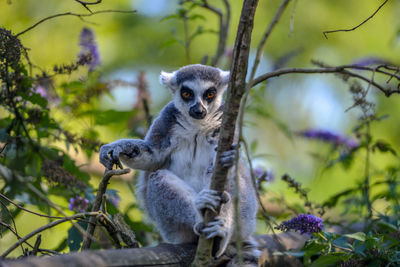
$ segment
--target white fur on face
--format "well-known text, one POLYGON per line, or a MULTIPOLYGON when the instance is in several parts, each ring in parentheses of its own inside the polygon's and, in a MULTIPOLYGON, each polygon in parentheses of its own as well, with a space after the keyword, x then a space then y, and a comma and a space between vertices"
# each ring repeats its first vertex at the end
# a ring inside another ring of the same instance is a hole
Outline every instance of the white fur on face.
POLYGON ((214 82, 210 81, 205 81, 197 79, 196 80, 186 81, 181 85, 191 89, 194 94, 194 99, 188 102, 183 101, 180 94, 180 89, 175 91, 173 98, 174 103, 177 108, 186 115, 190 117, 189 114, 189 109, 198 102, 207 110, 207 114, 205 118, 200 121, 206 120, 210 116, 216 111, 218 110, 222 103, 222 96, 225 89, 225 86, 221 88, 217 88, 214 82), (216 95, 213 101, 209 103, 203 99, 204 92, 213 87, 217 90, 216 95))

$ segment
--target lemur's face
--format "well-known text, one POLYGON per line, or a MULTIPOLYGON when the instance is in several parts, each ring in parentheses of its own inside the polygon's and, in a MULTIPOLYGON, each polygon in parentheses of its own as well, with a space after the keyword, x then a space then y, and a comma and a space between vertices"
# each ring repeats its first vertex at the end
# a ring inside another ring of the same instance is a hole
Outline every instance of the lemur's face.
POLYGON ((174 95, 174 104, 180 111, 186 113, 192 118, 198 120, 202 120, 219 109, 222 103, 222 96, 229 79, 229 72, 222 71, 219 69, 202 65, 190 65, 184 67, 173 73, 168 73, 162 72, 160 79, 161 83, 169 87, 174 95))

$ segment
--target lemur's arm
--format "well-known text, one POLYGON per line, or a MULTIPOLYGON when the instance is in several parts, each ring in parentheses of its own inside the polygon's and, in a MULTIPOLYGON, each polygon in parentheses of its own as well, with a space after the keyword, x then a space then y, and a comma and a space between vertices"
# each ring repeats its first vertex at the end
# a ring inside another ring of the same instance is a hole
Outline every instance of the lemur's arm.
POLYGON ((113 165, 118 163, 120 159, 125 165, 131 168, 149 171, 154 171, 162 167, 167 161, 170 154, 173 149, 174 145, 171 141, 171 131, 175 123, 179 113, 172 103, 169 103, 162 111, 159 117, 155 120, 146 136, 145 140, 135 139, 122 139, 106 145, 102 146, 100 150, 100 162, 108 169, 112 169, 113 165))

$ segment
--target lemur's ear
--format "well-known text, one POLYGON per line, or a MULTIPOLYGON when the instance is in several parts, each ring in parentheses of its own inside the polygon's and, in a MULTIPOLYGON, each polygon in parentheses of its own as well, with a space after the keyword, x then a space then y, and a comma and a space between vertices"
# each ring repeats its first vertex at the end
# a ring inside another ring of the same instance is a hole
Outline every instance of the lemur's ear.
POLYGON ((229 71, 224 71, 220 70, 221 81, 221 85, 224 86, 226 86, 227 85, 229 81, 230 73, 229 71))
POLYGON ((161 84, 169 88, 170 90, 175 91, 176 85, 175 72, 170 73, 162 71, 161 72, 159 79, 161 84))

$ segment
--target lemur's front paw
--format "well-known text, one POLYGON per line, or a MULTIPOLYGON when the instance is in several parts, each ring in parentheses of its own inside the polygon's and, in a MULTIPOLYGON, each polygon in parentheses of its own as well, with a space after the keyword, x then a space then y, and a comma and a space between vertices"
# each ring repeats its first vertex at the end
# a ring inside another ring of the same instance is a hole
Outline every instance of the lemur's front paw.
POLYGON ((211 209, 214 213, 218 209, 221 204, 221 198, 220 193, 214 190, 207 189, 203 189, 196 197, 194 203, 196 207, 199 211, 201 211, 206 208, 211 209))
POLYGON ((109 170, 113 168, 114 164, 118 165, 119 168, 121 165, 120 161, 118 156, 120 148, 119 146, 115 146, 111 144, 108 144, 106 145, 101 146, 99 155, 100 163, 104 165, 109 170))
POLYGON ((132 142, 126 141, 119 141, 121 142, 113 143, 101 146, 99 155, 100 161, 107 169, 112 169, 114 165, 122 169, 122 166, 119 159, 120 155, 125 156, 131 158, 136 157, 140 152, 140 150, 138 146, 132 142))
POLYGON ((235 162, 236 149, 236 145, 232 145, 230 150, 225 151, 221 153, 220 159, 219 162, 224 168, 228 168, 233 166, 235 162))
POLYGON ((126 156, 130 158, 133 158, 139 155, 140 153, 140 149, 138 145, 128 141, 124 143, 123 148, 119 153, 120 153, 120 155, 126 156))

